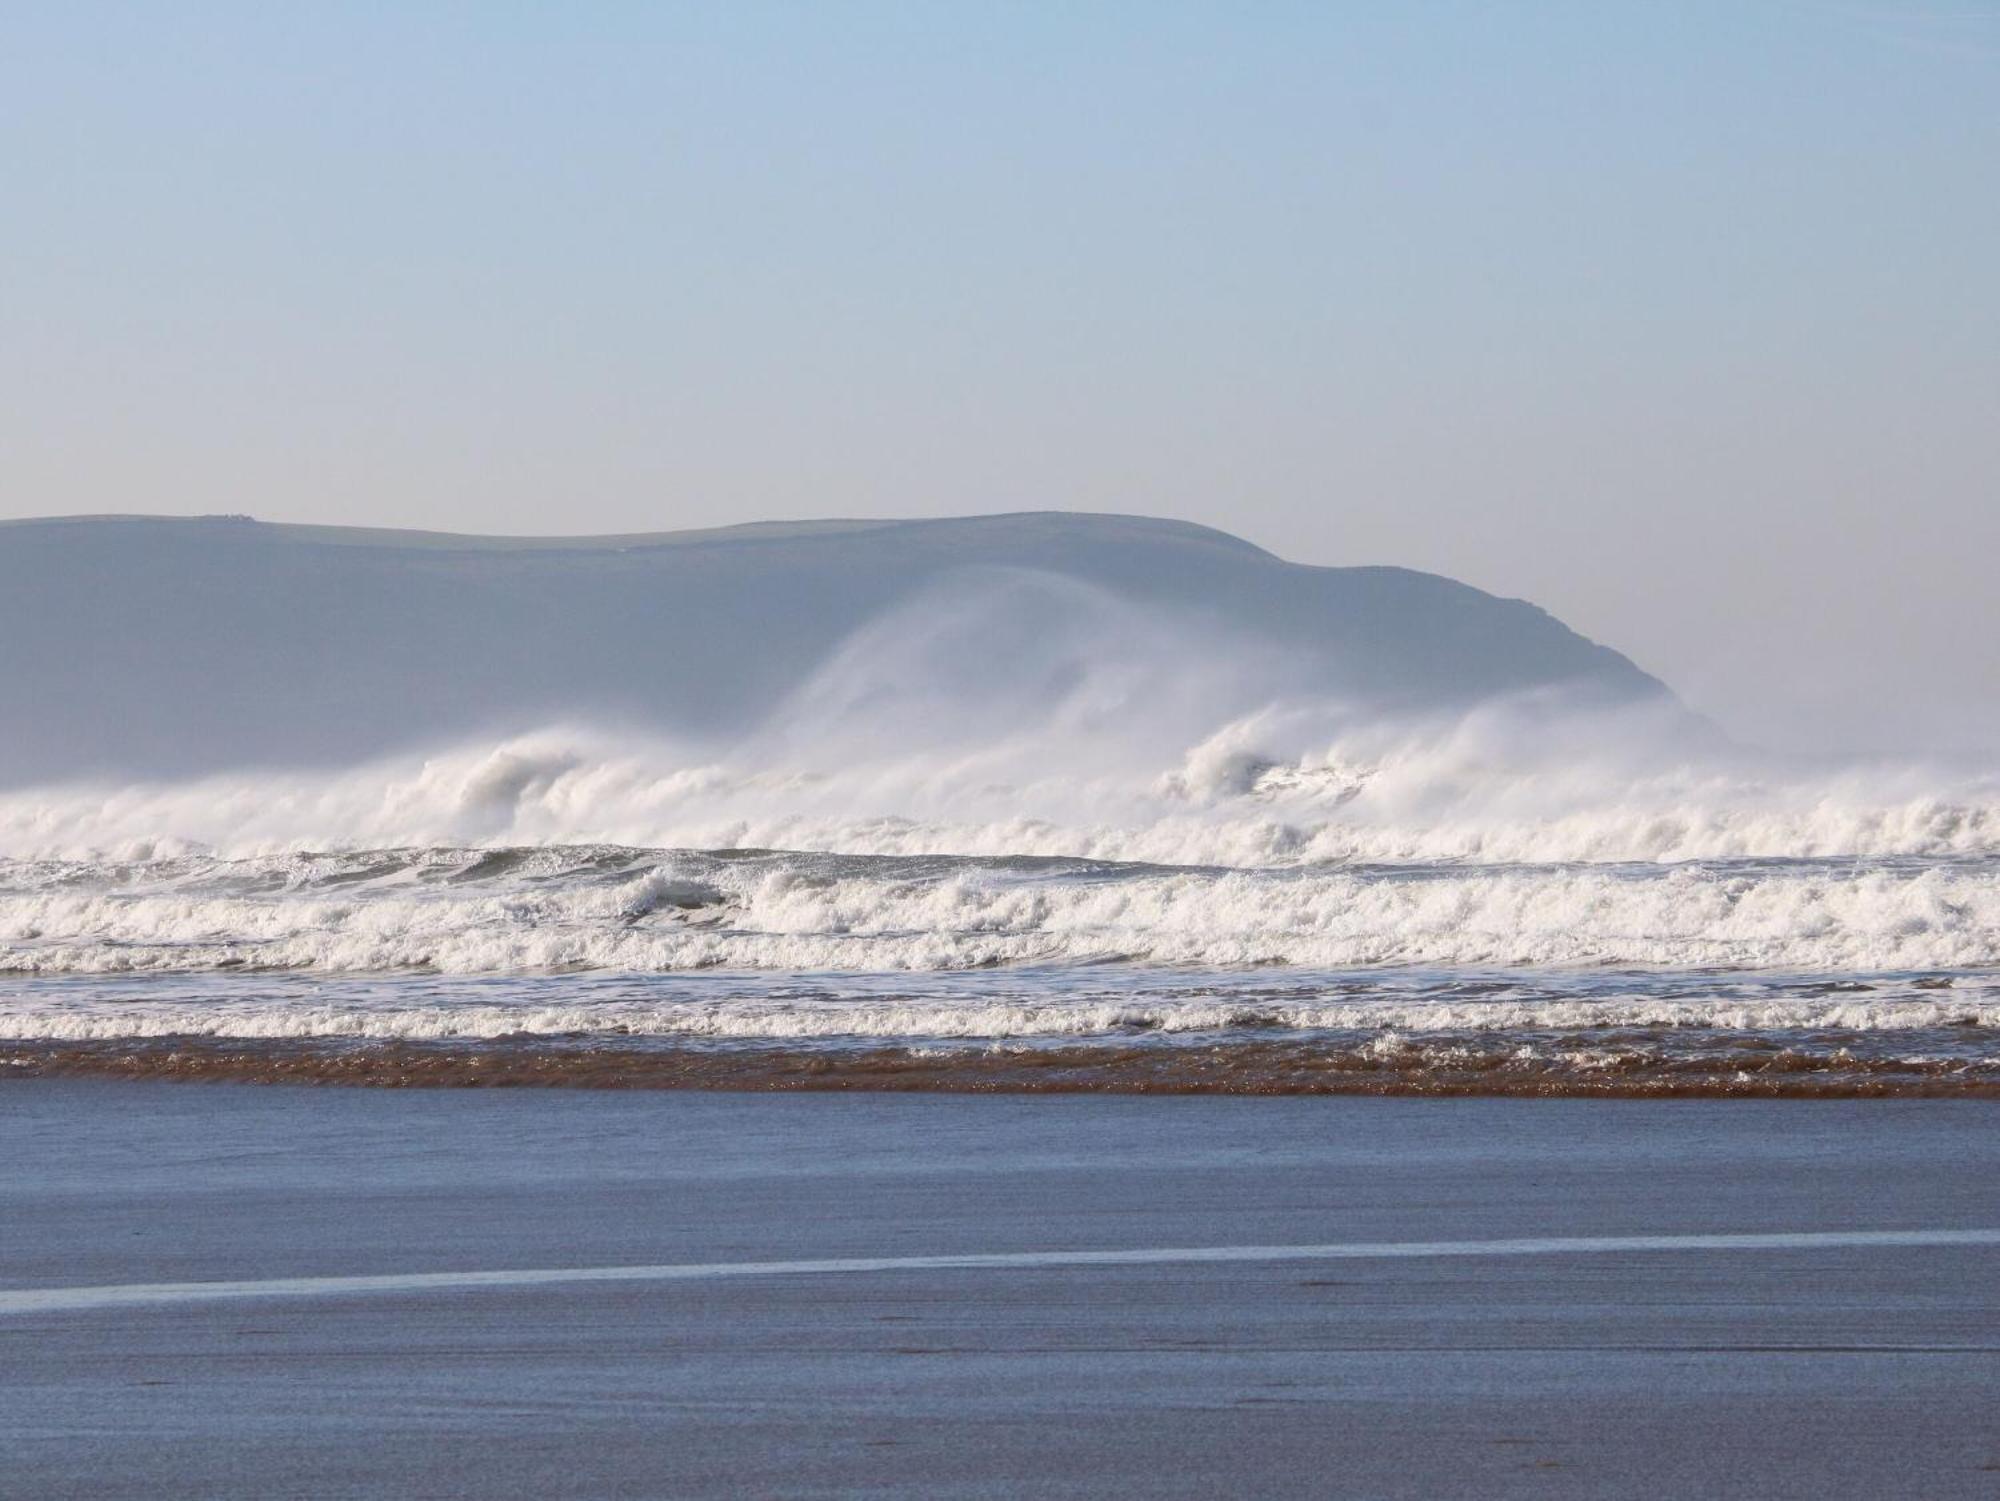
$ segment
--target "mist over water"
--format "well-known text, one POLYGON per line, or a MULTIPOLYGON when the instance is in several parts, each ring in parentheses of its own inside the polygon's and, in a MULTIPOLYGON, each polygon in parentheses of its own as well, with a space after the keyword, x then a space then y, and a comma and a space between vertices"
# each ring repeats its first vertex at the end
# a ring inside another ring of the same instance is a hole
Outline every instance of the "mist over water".
MULTIPOLYGON (((724 736, 699 721, 643 726, 569 722, 498 731, 335 769, 260 769, 173 780, 59 782, 0 791, 0 846, 17 859, 126 861, 203 854, 226 858, 310 851, 583 844, 682 849, 788 849, 872 855, 1029 855, 1224 867, 1369 862, 1565 862, 1983 855, 2000 852, 2000 774, 1944 761, 1803 760, 1731 745, 1667 699, 1604 707, 1550 689, 1490 699, 1469 709, 1413 715, 1313 690, 1313 664, 1217 621, 1134 603, 1074 579, 1017 569, 971 569, 887 612, 829 650, 825 664, 748 733, 724 736)), ((684 649, 640 640, 632 651, 684 649)))

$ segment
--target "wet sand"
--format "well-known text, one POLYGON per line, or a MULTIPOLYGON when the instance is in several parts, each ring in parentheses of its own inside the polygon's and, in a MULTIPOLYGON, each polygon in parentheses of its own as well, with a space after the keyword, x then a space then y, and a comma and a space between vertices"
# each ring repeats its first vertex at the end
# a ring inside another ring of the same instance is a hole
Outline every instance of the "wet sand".
POLYGON ((1984 1101, 1585 1101, 328 1090, 12 1078, 0 1090, 0 1491, 10 1496, 1302 1495, 2000 1495, 2000 1245, 1967 1234, 2000 1228, 2000 1107, 1984 1101))
POLYGON ((1684 1028, 1563 1033, 1519 1029, 1387 1041, 1377 1032, 1325 1035, 1306 1041, 1038 1042, 1031 1046, 753 1043, 717 1046, 648 1039, 513 1037, 468 1042, 172 1037, 89 1041, 0 1041, 0 1066, 21 1077, 446 1088, 661 1089, 790 1092, 878 1091, 968 1093, 1219 1095, 1363 1095, 1621 1098, 1937 1098, 2000 1099, 2000 1070, 1989 1029, 1966 1030, 1943 1045, 1935 1036, 1888 1030, 1801 1032, 1785 1037, 1684 1028))

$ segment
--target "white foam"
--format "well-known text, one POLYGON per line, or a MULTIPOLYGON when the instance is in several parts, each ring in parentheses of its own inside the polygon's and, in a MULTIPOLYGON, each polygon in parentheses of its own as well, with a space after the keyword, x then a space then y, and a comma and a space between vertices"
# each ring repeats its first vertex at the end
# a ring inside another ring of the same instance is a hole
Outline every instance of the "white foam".
POLYGON ((1336 970, 1368 966, 1749 968, 1881 972, 1977 968, 2000 963, 2000 861, 1865 867, 1804 863, 1660 867, 1482 867, 1397 871, 1172 870, 783 856, 743 859, 591 849, 539 851, 489 871, 475 851, 223 861, 194 857, 135 865, 0 863, 0 968, 31 974, 100 974, 249 967, 354 972, 424 969, 459 974, 575 969, 657 972, 715 968, 881 972, 1107 960, 1220 967, 1277 964, 1336 970))
POLYGON ((1326 707, 1262 710, 1190 741, 1110 735, 1081 715, 970 743, 908 744, 815 739, 796 723, 723 751, 564 728, 342 770, 228 775, 186 783, 17 789, 0 794, 0 852, 19 858, 130 858, 202 850, 233 856, 331 849, 598 844, 692 849, 771 848, 866 854, 1033 855, 1247 868, 1324 863, 1546 863, 1757 858, 1972 856, 2000 853, 2000 783, 1990 773, 1916 765, 1799 766, 1733 752, 1670 750, 1642 717, 1541 717, 1504 706, 1439 725, 1355 724, 1326 707))
POLYGON ((0 1036, 23 1041, 107 1041, 185 1036, 269 1040, 348 1038, 382 1041, 437 1041, 589 1035, 691 1040, 802 1041, 843 1038, 960 1040, 1075 1039, 1141 1031, 1171 1035, 1252 1029, 1269 1033, 1329 1030, 1376 1032, 1384 1037, 1600 1029, 1703 1029, 1762 1034, 1786 1029, 1876 1031, 1964 1026, 2000 1029, 2000 999, 1915 1000, 1905 997, 1810 999, 1797 997, 1669 999, 1631 996, 1592 1000, 1263 1002, 1220 999, 1085 1000, 977 999, 612 1002, 496 1004, 439 999, 419 1005, 244 1001, 221 997, 163 1002, 0 998, 0 1036))

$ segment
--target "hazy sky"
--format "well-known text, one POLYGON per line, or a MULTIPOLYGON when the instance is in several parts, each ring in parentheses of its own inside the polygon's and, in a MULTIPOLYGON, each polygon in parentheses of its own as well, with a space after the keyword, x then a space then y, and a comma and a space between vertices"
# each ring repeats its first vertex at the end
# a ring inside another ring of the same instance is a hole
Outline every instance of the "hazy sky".
POLYGON ((1661 674, 1740 734, 1800 747, 2000 743, 2000 3, 1200 4, 226 4, 0 6, 0 513, 247 511, 263 518, 530 532, 655 529, 777 517, 1084 507, 1179 516, 1223 526, 1302 562, 1402 562, 1534 600, 1661 674))

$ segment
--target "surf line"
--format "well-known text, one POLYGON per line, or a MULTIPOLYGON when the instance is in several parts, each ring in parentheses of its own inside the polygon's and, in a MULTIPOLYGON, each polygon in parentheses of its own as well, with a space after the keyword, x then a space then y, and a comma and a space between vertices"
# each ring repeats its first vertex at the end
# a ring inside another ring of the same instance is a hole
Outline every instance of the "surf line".
POLYGON ((1568 1255, 2000 1246, 2000 1228, 1971 1228, 1517 1238, 1513 1239, 1067 1250, 555 1268, 535 1268, 0 1289, 0 1315, 85 1311, 133 1306, 290 1297, 311 1298, 627 1282, 668 1282, 938 1271, 999 1271, 1073 1268, 1568 1255))

